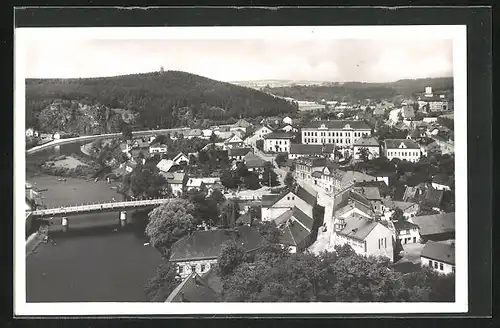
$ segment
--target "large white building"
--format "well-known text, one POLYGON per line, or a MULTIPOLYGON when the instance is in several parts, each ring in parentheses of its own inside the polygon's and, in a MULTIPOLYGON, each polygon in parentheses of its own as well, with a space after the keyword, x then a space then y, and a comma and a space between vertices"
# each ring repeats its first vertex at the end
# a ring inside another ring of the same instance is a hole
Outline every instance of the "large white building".
POLYGON ((455 248, 454 243, 450 244, 428 241, 425 245, 421 252, 421 265, 431 267, 435 271, 445 274, 455 273, 455 248))
POLYGON ((446 95, 434 95, 431 87, 426 87, 425 92, 418 100, 419 109, 421 108, 426 109, 427 105, 429 106, 429 111, 433 112, 440 111, 445 111, 449 110, 449 103, 445 96, 446 95))
POLYGON ((418 162, 421 155, 421 151, 420 147, 417 143, 412 140, 408 139, 386 139, 383 143, 383 148, 384 156, 390 160, 394 158, 398 158, 402 160, 406 160, 410 162, 418 162))
POLYGON ((292 135, 287 133, 281 132, 272 132, 264 136, 264 151, 269 152, 285 152, 290 153, 290 148, 291 140, 295 137, 292 135))
POLYGON ((355 141, 361 137, 371 135, 371 129, 365 122, 361 121, 335 120, 330 121, 314 121, 312 122, 301 130, 302 144, 315 144, 319 145, 324 144, 334 144, 341 147, 352 147, 355 141))

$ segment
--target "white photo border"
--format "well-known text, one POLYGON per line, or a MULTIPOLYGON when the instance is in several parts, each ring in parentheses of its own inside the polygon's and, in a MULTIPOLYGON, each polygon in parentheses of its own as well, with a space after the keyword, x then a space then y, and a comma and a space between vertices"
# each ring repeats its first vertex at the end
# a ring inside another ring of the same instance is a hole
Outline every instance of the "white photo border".
POLYGON ((72 316, 91 315, 120 316, 143 315, 228 314, 386 314, 421 313, 431 314, 448 313, 464 313, 468 311, 468 299, 467 178, 467 68, 466 25, 401 25, 397 26, 316 26, 270 27, 266 26, 250 27, 131 27, 107 28, 16 28, 14 35, 14 94, 14 209, 14 312, 16 316, 72 316), (423 41, 433 39, 451 39, 453 43, 453 65, 455 141, 455 172, 456 204, 456 300, 452 303, 275 303, 271 306, 267 303, 225 303, 223 307, 218 303, 170 303, 99 303, 95 302, 69 303, 26 303, 26 266, 24 209, 25 153, 25 42, 34 39, 47 38, 51 40, 100 39, 256 39, 309 39, 313 38, 348 39, 410 39, 423 41))

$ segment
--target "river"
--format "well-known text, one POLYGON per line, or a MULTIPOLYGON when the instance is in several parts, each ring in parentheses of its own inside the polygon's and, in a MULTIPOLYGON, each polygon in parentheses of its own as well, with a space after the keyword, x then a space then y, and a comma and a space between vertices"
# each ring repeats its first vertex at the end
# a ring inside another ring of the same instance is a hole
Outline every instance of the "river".
MULTIPOLYGON (((159 253, 153 247, 144 245, 146 240, 143 233, 145 214, 137 216, 128 215, 126 227, 120 229, 118 213, 86 214, 86 221, 102 222, 104 227, 88 228, 84 224, 72 223, 72 219, 76 222, 78 217, 69 217, 70 227, 69 232, 60 232, 57 223, 51 230, 50 237, 53 242, 42 244, 26 258, 26 302, 140 302, 145 301, 144 286, 150 278, 155 275, 158 265, 163 261, 159 253)), ((35 174, 29 170, 29 164, 44 160, 51 155, 69 155, 73 153, 80 153, 80 147, 84 142, 77 142, 47 149, 26 156, 27 168, 27 178, 37 189, 46 190, 41 192, 44 204, 50 207, 108 200, 120 197, 112 186, 102 181, 96 182, 67 178, 65 182, 58 181, 56 177, 35 174)))

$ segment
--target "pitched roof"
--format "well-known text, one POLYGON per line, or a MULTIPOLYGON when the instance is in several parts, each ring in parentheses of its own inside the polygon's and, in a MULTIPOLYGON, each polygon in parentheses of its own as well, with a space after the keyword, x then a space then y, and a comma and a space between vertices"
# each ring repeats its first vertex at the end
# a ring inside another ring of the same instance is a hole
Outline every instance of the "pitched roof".
POLYGON ((353 190, 350 190, 349 197, 349 199, 351 199, 356 202, 358 202, 367 207, 371 208, 371 204, 369 200, 363 195, 353 190))
POLYGON ((454 265, 455 263, 455 248, 454 244, 448 244, 436 242, 428 241, 425 245, 421 252, 421 257, 424 257, 432 259, 454 265))
POLYGON ((200 129, 193 129, 189 130, 186 130, 182 132, 183 136, 186 137, 192 137, 201 136, 203 135, 203 131, 200 129))
POLYGON ((455 231, 455 212, 450 212, 452 213, 447 213, 431 215, 423 216, 418 216, 411 218, 414 224, 418 225, 420 229, 420 234, 423 236, 427 235, 431 235, 445 233, 450 233, 455 231))
POLYGON ((393 222, 394 226, 398 231, 402 230, 418 228, 418 225, 412 223, 405 220, 398 220, 393 222))
POLYGON ((316 191, 301 185, 297 185, 296 189, 294 193, 296 195, 307 203, 312 206, 316 205, 317 199, 317 195, 318 193, 316 191))
POLYGON ((166 159, 162 159, 156 166, 160 171, 167 172, 172 168, 175 164, 173 160, 166 159))
POLYGON ((251 152, 252 149, 250 148, 232 148, 228 150, 228 156, 244 156, 250 152, 251 152))
POLYGON ((232 240, 239 244, 247 251, 258 248, 261 242, 262 238, 258 230, 247 226, 240 226, 233 230, 229 229, 225 229, 202 231, 195 231, 190 235, 186 236, 175 243, 172 247, 170 262, 187 261, 201 259, 215 259, 221 254, 222 246, 225 242, 232 240))
POLYGON ((450 186, 451 178, 445 174, 438 174, 433 176, 432 181, 434 183, 447 186, 450 186))
POLYGON ((202 277, 195 273, 192 273, 181 282, 172 292, 167 298, 165 302, 213 302, 217 301, 217 294, 202 277))
POLYGON ((345 120, 331 120, 327 121, 312 121, 305 127, 303 128, 308 129, 316 129, 320 128, 323 124, 329 129, 342 129, 346 127, 347 125, 352 129, 359 129, 368 130, 372 129, 363 121, 345 120))
POLYGON ((373 220, 368 219, 361 215, 357 213, 353 213, 343 220, 346 224, 343 230, 337 232, 338 234, 359 240, 364 240, 369 234, 379 223, 373 220))
POLYGON ((293 139, 294 137, 294 135, 284 132, 272 132, 263 136, 264 139, 293 139))
POLYGON ((295 207, 287 211, 274 220, 275 224, 279 226, 284 224, 284 227, 281 228, 282 234, 280 239, 283 244, 290 245, 298 246, 302 241, 310 235, 313 225, 313 219, 303 212, 297 207, 295 207))
POLYGON ((402 143, 405 147, 405 149, 420 149, 419 145, 412 140, 408 139, 386 139, 384 140, 385 148, 388 149, 399 149, 402 143))
POLYGON ((383 202, 384 206, 385 206, 391 209, 399 208, 400 209, 404 212, 408 209, 419 204, 411 202, 397 201, 388 199, 384 199, 383 202))
POLYGON ((186 185, 188 186, 186 187, 201 187, 203 180, 200 178, 189 178, 186 185))
POLYGON ((444 195, 444 191, 442 190, 438 190, 433 188, 429 188, 425 191, 424 196, 424 202, 433 207, 439 207, 441 204, 444 195))
POLYGON ((290 147, 290 154, 302 154, 300 155, 307 154, 312 155, 317 154, 321 154, 323 153, 323 149, 322 145, 301 144, 291 144, 290 147))
POLYGON ((175 172, 165 172, 161 171, 160 174, 161 175, 166 179, 169 184, 182 184, 184 183, 185 173, 175 172))
POLYGON ((414 108, 410 106, 406 106, 402 108, 402 115, 406 118, 413 118, 415 116, 414 109, 414 108))
POLYGON ((261 168, 266 166, 268 162, 253 153, 249 153, 244 157, 245 165, 249 168, 261 168))
POLYGON ((363 137, 358 139, 354 142, 354 146, 365 146, 369 147, 370 146, 375 147, 379 147, 380 146, 379 142, 376 138, 370 137, 363 137))
POLYGON ((340 217, 352 210, 356 208, 366 214, 367 216, 371 217, 375 216, 371 208, 366 206, 365 205, 358 202, 353 202, 351 203, 346 205, 335 211, 334 215, 337 217, 340 217))
POLYGON ((354 183, 360 182, 371 181, 376 181, 376 178, 370 175, 361 172, 355 171, 348 171, 343 174, 341 181, 341 185, 345 187, 354 183))
POLYGON ((374 200, 381 200, 380 191, 378 187, 368 187, 363 186, 359 187, 354 187, 354 190, 358 193, 362 195, 367 199, 371 201, 374 200))

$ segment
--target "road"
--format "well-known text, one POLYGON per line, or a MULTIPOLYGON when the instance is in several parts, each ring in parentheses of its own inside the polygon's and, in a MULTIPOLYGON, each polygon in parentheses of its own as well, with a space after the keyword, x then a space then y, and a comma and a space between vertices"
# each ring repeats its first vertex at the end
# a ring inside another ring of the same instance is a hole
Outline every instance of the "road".
MULTIPOLYGON (((26 151, 27 154, 31 154, 44 149, 52 147, 58 145, 66 144, 74 142, 83 141, 90 141, 98 139, 119 137, 123 134, 120 133, 113 133, 109 134, 93 135, 86 136, 82 136, 71 138, 54 140, 50 142, 46 143, 42 145, 36 146, 26 151)), ((189 128, 175 128, 171 129, 146 130, 136 131, 132 132, 134 136, 144 136, 153 134, 158 133, 170 133, 176 131, 189 130, 189 128)))
POLYGON ((323 251, 332 251, 334 246, 335 236, 333 214, 333 195, 329 194, 321 187, 309 184, 307 185, 311 187, 318 191, 318 204, 325 208, 324 221, 326 225, 326 230, 325 232, 321 226, 319 230, 316 242, 311 245, 308 250, 315 254, 317 254, 323 251))

